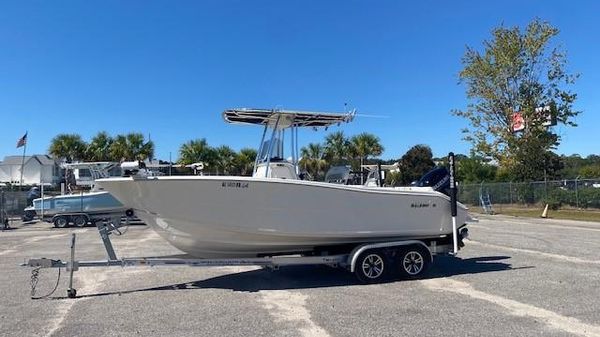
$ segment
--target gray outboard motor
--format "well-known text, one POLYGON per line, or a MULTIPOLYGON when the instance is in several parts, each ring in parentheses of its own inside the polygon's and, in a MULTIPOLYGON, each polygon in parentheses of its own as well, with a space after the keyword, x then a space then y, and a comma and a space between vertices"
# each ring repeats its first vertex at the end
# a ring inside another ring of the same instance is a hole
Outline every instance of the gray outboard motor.
POLYGON ((447 195, 450 195, 450 176, 449 172, 446 167, 437 167, 423 175, 416 183, 415 186, 422 187, 432 187, 436 191, 438 191, 447 195))
POLYGON ((146 167, 145 163, 141 161, 131 161, 127 162, 122 162, 120 166, 121 166, 122 174, 123 177, 129 177, 139 175, 137 174, 141 172, 139 171, 143 171, 147 168, 146 167))

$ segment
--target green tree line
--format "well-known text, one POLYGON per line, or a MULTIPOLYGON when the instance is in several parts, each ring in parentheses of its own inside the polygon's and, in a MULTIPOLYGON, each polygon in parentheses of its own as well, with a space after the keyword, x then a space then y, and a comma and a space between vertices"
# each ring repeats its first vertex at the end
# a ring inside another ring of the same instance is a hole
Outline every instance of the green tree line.
POLYGON ((180 146, 178 163, 182 165, 187 165, 200 162, 204 163, 204 172, 228 175, 242 175, 244 176, 253 174, 253 168, 257 152, 256 150, 249 148, 244 148, 237 152, 227 145, 222 145, 217 147, 213 147, 209 145, 205 138, 192 140, 185 143, 180 146))
POLYGON ((322 179, 329 168, 333 165, 351 165, 354 170, 359 170, 361 165, 370 163, 369 158, 379 156, 383 153, 384 148, 377 136, 369 133, 362 133, 348 138, 342 131, 337 131, 326 136, 323 143, 310 143, 300 149, 301 158, 299 164, 302 170, 307 172, 316 180, 322 179))
MULTIPOLYGON (((481 156, 474 154, 467 156, 461 154, 457 155, 457 179, 463 183, 500 182, 521 182, 551 180, 595 179, 600 178, 600 155, 590 155, 583 157, 577 154, 569 155, 558 155, 552 152, 548 152, 543 158, 542 169, 537 175, 531 178, 524 179, 521 174, 514 174, 511 169, 495 164, 481 156)), ((444 164, 447 162, 447 158, 434 158, 436 162, 444 164)))
MULTIPOLYGON (((365 133, 349 137, 340 131, 328 134, 321 143, 310 143, 300 149, 300 168, 308 173, 316 180, 322 180, 329 167, 336 165, 350 165, 354 171, 359 171, 362 164, 392 164, 398 162, 399 172, 389 173, 386 177, 387 185, 407 185, 416 180, 437 165, 447 165, 447 157, 434 158, 430 147, 423 144, 414 145, 404 154, 396 159, 383 160, 378 158, 382 154, 384 147, 376 135, 365 133)), ((153 157, 154 145, 151 141, 147 141, 141 133, 134 133, 112 136, 103 131, 96 134, 89 142, 85 142, 79 134, 60 134, 52 139, 48 152, 55 157, 69 162, 76 161, 116 161, 145 160, 153 157)), ((236 175, 251 175, 256 157, 256 149, 244 148, 237 152, 227 145, 212 146, 203 138, 189 141, 180 146, 178 163, 183 165, 204 162, 206 173, 236 175)), ((567 156, 548 152, 544 158, 546 179, 550 180, 600 178, 600 155, 590 155, 585 157, 575 154, 567 156)), ((513 175, 510 170, 496 164, 482 156, 472 153, 471 155, 457 154, 457 179, 463 183, 526 181, 518 175, 513 175)), ((533 180, 545 180, 542 173, 533 180)))
POLYGON ((398 159, 382 160, 378 158, 384 152, 384 147, 377 136, 369 133, 362 133, 348 138, 342 131, 337 131, 326 136, 322 143, 311 143, 301 149, 300 167, 311 175, 316 180, 322 179, 329 168, 336 165, 350 165, 354 171, 360 171, 361 165, 376 164, 391 164, 398 163, 400 171, 387 173, 385 184, 395 186, 407 185, 418 179, 436 166, 431 149, 428 145, 419 144, 414 146, 398 159))
POLYGON ((154 145, 152 141, 146 140, 143 134, 137 133, 120 134, 113 137, 106 132, 101 131, 91 138, 89 142, 84 141, 80 135, 76 134, 60 134, 56 136, 51 140, 48 152, 55 158, 63 160, 67 162, 80 161, 114 161, 118 162, 127 161, 152 159, 154 152, 154 145))
MULTIPOLYGON (((315 179, 322 179, 330 165, 337 165, 350 164, 357 170, 362 163, 367 163, 370 158, 381 155, 383 148, 378 137, 372 134, 364 133, 348 138, 340 131, 327 136, 324 143, 311 143, 301 148, 299 165, 301 169, 307 172, 315 179)), ((188 141, 180 146, 178 163, 184 165, 200 162, 204 163, 204 171, 217 174, 228 174, 251 175, 256 157, 256 150, 249 148, 244 148, 237 152, 226 145, 215 147, 209 145, 205 138, 188 141)))

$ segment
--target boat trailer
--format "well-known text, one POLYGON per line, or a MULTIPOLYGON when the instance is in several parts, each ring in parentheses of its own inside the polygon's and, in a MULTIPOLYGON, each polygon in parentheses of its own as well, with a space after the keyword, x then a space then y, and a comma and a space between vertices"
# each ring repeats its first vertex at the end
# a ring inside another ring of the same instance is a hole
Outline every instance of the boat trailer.
MULTIPOLYGON (((371 243, 358 244, 348 253, 329 255, 291 255, 244 258, 201 259, 197 258, 124 258, 118 259, 109 236, 114 233, 121 235, 120 228, 129 224, 127 220, 124 224, 120 218, 116 217, 95 223, 107 254, 108 260, 80 261, 75 259, 76 245, 76 234, 72 233, 70 244, 70 257, 68 261, 44 258, 31 259, 20 266, 33 267, 31 280, 32 290, 32 298, 36 299, 50 296, 58 286, 60 278, 60 269, 64 268, 69 274, 67 293, 67 298, 75 298, 78 294, 73 285, 74 272, 82 268, 98 267, 187 266, 194 267, 229 266, 259 266, 275 270, 282 266, 305 265, 326 265, 345 268, 356 275, 361 283, 373 283, 381 281, 384 275, 388 275, 391 261, 389 257, 390 252, 401 253, 397 260, 400 261, 400 268, 405 276, 414 277, 420 275, 433 260, 434 255, 452 253, 452 238, 445 236, 429 240, 427 245, 421 240, 407 240, 371 243), (50 294, 40 297, 34 297, 40 269, 59 268, 59 274, 56 287, 50 294)), ((468 237, 467 228, 461 228, 459 242, 468 237)))
MULTIPOLYGON (((40 268, 59 268, 59 274, 57 284, 53 291, 44 297, 51 295, 58 285, 60 278, 60 268, 66 268, 69 273, 69 286, 66 293, 69 298, 75 298, 77 293, 73 285, 73 273, 82 267, 179 266, 208 267, 213 266, 260 266, 278 270, 279 266, 304 265, 327 265, 344 267, 354 274, 361 283, 373 283, 382 281, 395 270, 400 272, 404 277, 413 278, 420 276, 432 261, 435 254, 457 254, 460 248, 464 246, 463 240, 468 237, 468 230, 465 225, 459 227, 457 223, 457 209, 454 153, 449 153, 452 227, 452 234, 426 238, 358 244, 342 254, 315 253, 307 256, 297 255, 270 256, 253 258, 211 259, 140 258, 128 258, 118 259, 114 250, 109 236, 113 233, 121 234, 119 228, 124 225, 120 217, 106 218, 95 223, 109 258, 102 261, 77 261, 75 257, 76 233, 72 233, 70 249, 70 260, 66 261, 43 258, 30 260, 21 266, 33 267, 31 281, 33 299, 40 268)), ((129 225, 129 217, 124 224, 129 225)))

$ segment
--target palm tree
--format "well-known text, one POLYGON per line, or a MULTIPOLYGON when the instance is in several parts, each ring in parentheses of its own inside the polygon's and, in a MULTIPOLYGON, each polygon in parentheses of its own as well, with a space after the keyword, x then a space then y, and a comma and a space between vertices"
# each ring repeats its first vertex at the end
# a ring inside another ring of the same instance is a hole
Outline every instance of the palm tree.
POLYGON ((124 161, 129 156, 127 144, 127 140, 126 136, 122 135, 117 135, 113 140, 109 149, 109 155, 112 161, 124 161))
MULTIPOLYGON (((362 133, 353 137, 352 137, 350 141, 352 145, 352 152, 360 159, 361 171, 363 171, 362 166, 369 156, 377 156, 381 155, 384 149, 380 142, 379 138, 372 134, 366 133, 362 133)), ((363 178, 361 174, 361 183, 363 178)))
POLYGON ((216 157, 216 168, 218 173, 230 174, 233 168, 236 156, 236 152, 227 145, 222 145, 214 150, 216 157))
POLYGON ((75 160, 81 160, 85 158, 85 153, 87 145, 82 139, 80 135, 74 134, 59 134, 51 140, 50 146, 48 151, 56 158, 60 158, 64 160, 69 163, 75 160))
POLYGON ((243 176, 251 174, 253 169, 257 154, 256 150, 249 148, 244 148, 240 150, 235 159, 235 167, 237 173, 243 176))
POLYGON ((309 143, 306 147, 302 147, 300 152, 301 154, 300 166, 306 171, 314 178, 316 179, 322 175, 327 164, 326 160, 324 160, 324 148, 321 144, 317 143, 309 143))
POLYGON ((350 154, 350 143, 348 139, 344 135, 343 131, 338 131, 328 135, 325 139, 325 151, 326 157, 330 160, 331 164, 338 164, 342 163, 347 160, 350 154))
POLYGON ((113 140, 106 131, 101 131, 93 137, 87 147, 85 156, 87 161, 107 161, 111 160, 110 152, 110 148, 112 144, 113 140))
POLYGON ((200 162, 204 163, 205 167, 212 169, 215 165, 215 150, 208 145, 207 140, 203 138, 201 139, 191 140, 188 142, 181 145, 179 151, 179 158, 178 162, 183 165, 188 165, 194 163, 200 162))
POLYGON ((148 159, 152 160, 154 158, 154 154, 155 148, 153 141, 149 140, 143 144, 137 153, 137 159, 142 160, 148 159))
POLYGON ((130 133, 126 135, 117 135, 109 148, 110 156, 114 161, 122 161, 141 160, 150 159, 153 157, 154 149, 154 145, 152 141, 144 142, 144 135, 140 133, 130 133))
POLYGON ((152 159, 154 152, 154 145, 152 141, 145 142, 144 134, 139 133, 130 133, 125 136, 127 141, 128 156, 125 160, 139 160, 152 159))

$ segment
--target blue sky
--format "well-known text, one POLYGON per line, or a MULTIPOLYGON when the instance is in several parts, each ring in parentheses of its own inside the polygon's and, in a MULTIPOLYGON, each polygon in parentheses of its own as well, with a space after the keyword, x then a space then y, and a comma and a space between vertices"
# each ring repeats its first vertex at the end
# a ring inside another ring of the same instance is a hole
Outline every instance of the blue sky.
MULTIPOLYGON (((28 153, 45 153, 52 137, 59 133, 79 133, 87 140, 101 129, 113 134, 135 131, 150 135, 156 146, 156 157, 167 160, 171 151, 175 160, 180 144, 191 139, 206 138, 211 145, 227 144, 236 149, 257 146, 261 132, 257 127, 228 125, 222 121, 221 112, 230 107, 278 108, 341 111, 346 102, 363 114, 384 115, 389 118, 359 118, 340 129, 350 135, 366 131, 377 134, 386 148, 383 158, 398 158, 413 145, 423 143, 431 146, 435 155, 441 156, 450 151, 467 153, 471 145, 461 140, 466 121, 450 114, 450 109, 466 107, 467 102, 463 87, 457 84, 461 58, 467 45, 479 48, 494 27, 500 24, 525 26, 534 16, 550 21, 562 31, 557 40, 568 51, 569 69, 582 75, 573 89, 580 95, 575 107, 585 112, 576 118, 579 128, 557 127, 563 141, 557 153, 600 154, 598 131, 600 127, 599 63, 600 45, 600 3, 595 1, 412 1, 216 1, 1 1, 0 7, 0 157, 21 153, 14 145, 25 130, 29 131, 28 153)), ((306 130, 300 133, 301 144, 322 140, 326 133, 306 130)))

